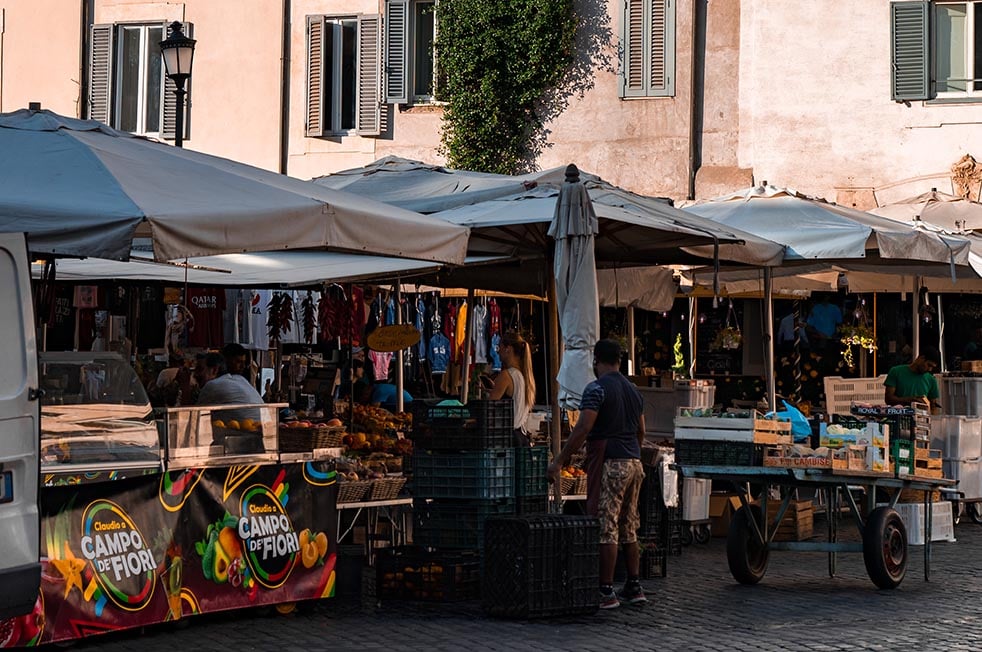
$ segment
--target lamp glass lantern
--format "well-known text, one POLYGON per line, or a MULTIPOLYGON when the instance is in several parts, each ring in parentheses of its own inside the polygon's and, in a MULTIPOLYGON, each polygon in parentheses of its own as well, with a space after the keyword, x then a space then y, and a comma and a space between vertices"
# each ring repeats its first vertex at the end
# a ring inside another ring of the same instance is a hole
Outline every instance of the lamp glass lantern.
POLYGON ((196 40, 188 37, 184 34, 182 22, 176 21, 170 24, 168 38, 160 43, 161 51, 167 76, 172 79, 179 88, 183 88, 183 83, 191 74, 195 44, 196 40))

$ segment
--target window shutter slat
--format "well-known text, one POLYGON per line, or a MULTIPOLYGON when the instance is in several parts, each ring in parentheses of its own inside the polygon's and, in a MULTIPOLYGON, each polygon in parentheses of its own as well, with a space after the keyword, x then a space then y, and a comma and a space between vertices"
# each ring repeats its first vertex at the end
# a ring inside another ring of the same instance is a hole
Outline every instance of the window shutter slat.
POLYGON ((104 123, 110 123, 110 115, 112 84, 112 62, 114 26, 110 24, 103 24, 90 26, 90 46, 88 68, 88 81, 87 118, 104 123))
POLYGON ((626 97, 645 96, 645 74, 644 70, 645 48, 644 28, 645 0, 625 0, 624 11, 624 24, 623 46, 624 56, 622 86, 622 96, 626 97))
POLYGON ((930 50, 930 3, 925 1, 891 3, 891 68, 892 98, 897 101, 923 100, 931 98, 929 58, 930 50))
MULTIPOLYGON (((166 74, 166 68, 162 63, 161 72, 164 79, 161 86, 163 95, 161 103, 162 116, 161 121, 161 138, 165 140, 174 140, 176 133, 177 101, 175 93, 176 85, 166 74)), ((185 96, 183 136, 186 141, 189 137, 189 118, 191 99, 191 81, 189 78, 185 83, 185 96)), ((183 23, 184 34, 193 39, 193 25, 189 23, 183 23)), ((164 23, 164 39, 169 34, 168 23, 164 23)))
POLYGON ((409 102, 409 32, 408 28, 409 8, 409 0, 387 0, 385 20, 386 27, 385 62, 386 101, 390 104, 405 104, 409 102))
POLYGON ((323 123, 324 87, 324 39, 325 21, 323 16, 307 16, 307 86, 306 137, 319 137, 324 135, 323 123))
POLYGON ((358 24, 358 89, 357 134, 367 136, 378 136, 380 132, 380 57, 380 20, 378 15, 360 17, 358 24))
POLYGON ((675 58, 675 0, 651 0, 649 76, 647 94, 651 96, 674 96, 675 58))

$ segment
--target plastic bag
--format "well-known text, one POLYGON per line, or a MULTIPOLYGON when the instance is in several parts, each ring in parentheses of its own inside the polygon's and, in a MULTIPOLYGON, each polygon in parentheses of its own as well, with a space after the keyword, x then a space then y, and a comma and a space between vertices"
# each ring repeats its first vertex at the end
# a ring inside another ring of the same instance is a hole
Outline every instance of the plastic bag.
POLYGON ((791 423, 791 434, 795 443, 807 443, 812 434, 811 426, 808 420, 798 409, 782 399, 783 404, 785 409, 777 412, 767 413, 767 417, 775 416, 788 419, 791 423))

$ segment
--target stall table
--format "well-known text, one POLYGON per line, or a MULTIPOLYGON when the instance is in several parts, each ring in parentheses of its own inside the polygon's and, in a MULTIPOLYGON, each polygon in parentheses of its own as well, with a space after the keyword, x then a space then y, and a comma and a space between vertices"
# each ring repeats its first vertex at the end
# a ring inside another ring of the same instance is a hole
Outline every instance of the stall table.
POLYGON ((745 467, 681 465, 676 466, 685 477, 702 478, 731 482, 737 490, 742 507, 732 518, 727 539, 727 555, 731 574, 742 584, 756 584, 765 575, 770 550, 829 552, 829 577, 834 577, 836 570, 836 554, 840 552, 863 553, 867 571, 872 581, 881 588, 896 588, 905 576, 908 558, 908 543, 904 525, 894 508, 903 489, 922 490, 925 497, 924 578, 929 581, 931 553, 932 491, 955 485, 955 480, 911 476, 899 478, 879 473, 821 468, 745 467), (838 541, 838 509, 828 510, 828 541, 774 541, 775 534, 790 504, 795 488, 829 489, 831 494, 830 506, 837 504, 837 495, 843 495, 862 542, 838 541), (786 489, 773 523, 761 516, 767 513, 767 497, 771 487, 786 489), (751 504, 741 486, 747 483, 763 485, 761 505, 751 504), (851 488, 863 488, 866 494, 867 510, 864 518, 851 492, 851 488), (896 490, 887 505, 876 507, 876 493, 879 488, 896 490))
POLYGON ((408 522, 408 515, 413 503, 412 497, 405 497, 388 500, 340 503, 336 503, 338 542, 343 540, 353 531, 363 513, 365 515, 366 537, 365 543, 367 556, 369 563, 373 563, 375 550, 374 542, 379 518, 384 515, 391 525, 390 536, 390 545, 395 546, 407 544, 408 522), (347 510, 355 510, 346 529, 342 529, 342 517, 347 510))

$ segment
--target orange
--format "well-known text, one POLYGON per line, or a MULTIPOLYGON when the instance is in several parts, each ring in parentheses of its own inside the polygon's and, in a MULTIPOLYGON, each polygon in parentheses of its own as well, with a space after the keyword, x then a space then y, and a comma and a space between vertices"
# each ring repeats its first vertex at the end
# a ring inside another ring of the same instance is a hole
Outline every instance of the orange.
POLYGON ((236 430, 242 429, 241 428, 239 421, 232 419, 227 424, 228 428, 236 430))
POLYGON ((212 422, 213 427, 221 428, 225 428, 226 424, 221 420, 217 419, 212 422))

